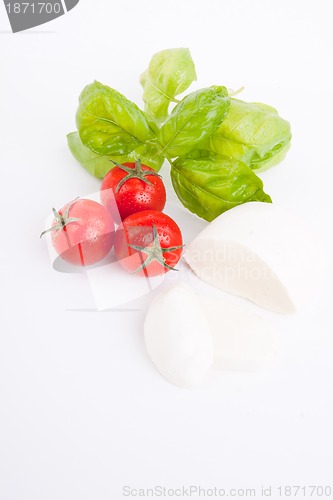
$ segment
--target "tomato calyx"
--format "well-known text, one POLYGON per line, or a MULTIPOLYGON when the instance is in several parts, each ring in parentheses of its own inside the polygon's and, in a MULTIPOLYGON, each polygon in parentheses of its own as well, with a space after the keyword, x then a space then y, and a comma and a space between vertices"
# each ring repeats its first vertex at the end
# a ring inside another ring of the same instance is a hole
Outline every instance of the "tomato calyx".
POLYGON ((170 270, 179 271, 167 264, 166 260, 163 255, 165 253, 174 251, 180 249, 182 249, 184 245, 169 247, 165 248, 161 247, 158 236, 158 232, 156 227, 153 223, 152 227, 153 229, 153 244, 148 247, 144 246, 140 246, 132 244, 128 244, 129 247, 140 252, 144 252, 147 256, 143 263, 133 272, 133 274, 138 272, 143 271, 154 261, 158 262, 161 266, 170 270))
POLYGON ((142 169, 142 164, 140 159, 135 161, 135 167, 133 168, 128 167, 113 160, 110 160, 114 165, 124 170, 127 174, 118 184, 116 188, 116 193, 118 192, 124 183, 128 180, 132 178, 136 178, 143 181, 149 185, 153 186, 153 183, 146 177, 151 175, 156 176, 162 178, 158 173, 151 170, 146 170, 148 171, 142 169))
POLYGON ((52 209, 56 223, 50 228, 46 230, 41 233, 40 238, 46 234, 47 233, 53 231, 55 231, 56 235, 70 223, 72 222, 76 222, 80 220, 80 218, 74 217, 69 217, 69 211, 71 206, 75 203, 78 198, 75 198, 75 199, 68 203, 65 210, 63 214, 61 214, 54 208, 52 208, 52 209))

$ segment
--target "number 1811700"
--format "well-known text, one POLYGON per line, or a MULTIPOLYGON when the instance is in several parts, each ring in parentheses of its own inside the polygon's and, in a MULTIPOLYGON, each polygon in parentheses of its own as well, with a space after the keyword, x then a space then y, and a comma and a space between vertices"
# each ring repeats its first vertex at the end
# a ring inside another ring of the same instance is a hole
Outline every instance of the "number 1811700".
POLYGON ((31 2, 20 2, 22 3, 6 4, 7 11, 10 15, 11 13, 18 14, 26 14, 24 13, 40 14, 44 13, 51 14, 53 13, 58 14, 62 11, 62 7, 60 3, 49 3, 35 2, 29 3, 31 2))

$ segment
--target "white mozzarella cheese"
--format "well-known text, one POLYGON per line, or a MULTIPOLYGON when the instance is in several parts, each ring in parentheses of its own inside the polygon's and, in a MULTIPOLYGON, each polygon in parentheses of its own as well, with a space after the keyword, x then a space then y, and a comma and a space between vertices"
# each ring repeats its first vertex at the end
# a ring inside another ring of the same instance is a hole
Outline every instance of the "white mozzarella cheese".
POLYGON ((243 308, 222 300, 213 299, 193 292, 188 286, 181 283, 158 294, 151 303, 144 324, 144 334, 146 349, 156 367, 162 376, 175 385, 190 388, 197 387, 203 383, 211 368, 216 368, 224 370, 254 371, 267 367, 274 359, 277 349, 277 339, 275 331, 269 322, 243 308))
POLYGON ((236 207, 219 216, 202 231, 185 250, 184 257, 194 272, 204 281, 222 290, 247 298, 261 306, 282 313, 294 312, 310 300, 317 286, 321 265, 321 253, 316 244, 315 238, 311 237, 307 228, 289 212, 269 203, 250 202, 236 207))
POLYGON ((191 388, 202 384, 214 360, 213 341, 208 322, 201 309, 197 297, 191 289, 185 286, 177 286, 161 293, 153 299, 147 314, 144 325, 144 335, 147 352, 160 373, 170 382, 176 385, 191 388))
POLYGON ((257 371, 269 367, 275 358, 278 349, 277 334, 271 323, 259 316, 243 308, 222 300, 213 299, 208 297, 200 296, 200 305, 209 323, 214 343, 214 368, 225 370, 248 371, 257 371))

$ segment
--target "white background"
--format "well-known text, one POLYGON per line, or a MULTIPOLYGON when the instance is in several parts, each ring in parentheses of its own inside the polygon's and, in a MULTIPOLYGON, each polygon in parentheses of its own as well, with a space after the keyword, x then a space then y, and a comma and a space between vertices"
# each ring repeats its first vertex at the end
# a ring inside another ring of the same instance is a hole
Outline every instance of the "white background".
MULTIPOLYGON (((282 116, 290 120, 293 131, 293 146, 284 163, 263 174, 266 190, 276 202, 299 215, 322 235, 329 256, 332 251, 332 50, 331 1, 200 0, 138 1, 82 0, 74 10, 51 23, 23 33, 11 34, 4 6, 0 4, 1 110, 0 118, 1 214, 0 447, 0 500, 121 500, 123 484, 134 488, 196 484, 208 487, 257 488, 258 497, 261 486, 333 484, 332 387, 332 286, 333 274, 328 268, 325 282, 308 310, 287 318, 263 312, 280 329, 281 349, 275 364, 268 372, 251 374, 219 372, 201 389, 189 392, 166 383, 153 368, 144 350, 142 331, 143 310, 96 313, 86 275, 58 273, 52 269, 45 242, 38 237, 52 206, 61 207, 66 201, 98 190, 99 183, 77 164, 67 149, 65 135, 75 128, 74 115, 80 90, 95 78, 116 88, 140 104, 141 92, 138 77, 155 51, 171 47, 190 47, 199 78, 192 88, 218 83, 232 88, 247 87, 241 98, 266 102, 278 108, 282 116)), ((275 489, 270 498, 279 498, 275 489)), ((168 168, 162 171, 168 180, 168 168)))

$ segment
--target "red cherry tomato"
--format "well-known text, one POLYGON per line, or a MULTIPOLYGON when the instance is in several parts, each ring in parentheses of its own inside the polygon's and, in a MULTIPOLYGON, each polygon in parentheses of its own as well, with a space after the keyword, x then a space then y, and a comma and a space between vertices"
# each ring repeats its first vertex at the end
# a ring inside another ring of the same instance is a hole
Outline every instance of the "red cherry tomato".
POLYGON ((115 226, 111 215, 105 207, 94 201, 86 199, 78 199, 65 205, 60 211, 53 210, 55 217, 51 228, 43 232, 41 236, 47 232, 51 232, 52 243, 56 251, 62 259, 72 264, 85 266, 93 264, 103 259, 109 252, 113 246, 115 226))
POLYGON ((174 268, 181 256, 183 244, 181 231, 175 221, 167 215, 161 212, 152 210, 148 210, 133 214, 126 218, 118 228, 115 237, 115 243, 114 247, 116 256, 121 266, 131 273, 136 272, 141 275, 148 276, 154 276, 165 273, 174 268))
POLYGON ((102 204, 110 211, 116 221, 119 220, 118 211, 122 220, 134 213, 146 210, 153 210, 162 211, 166 202, 166 191, 161 176, 148 166, 141 164, 140 159, 135 162, 129 162, 122 164, 114 162, 115 166, 107 173, 102 182, 100 195, 102 204))

